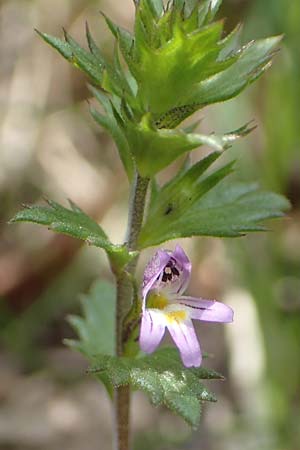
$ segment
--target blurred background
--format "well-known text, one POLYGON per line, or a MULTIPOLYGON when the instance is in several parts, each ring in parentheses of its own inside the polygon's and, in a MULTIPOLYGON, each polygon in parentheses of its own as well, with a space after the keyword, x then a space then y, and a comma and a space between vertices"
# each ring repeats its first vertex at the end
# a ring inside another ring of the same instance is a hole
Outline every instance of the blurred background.
MULTIPOLYGON (((34 28, 59 36, 63 25, 79 42, 84 43, 84 28, 86 19, 105 52, 110 52, 114 45, 98 11, 103 10, 115 21, 128 28, 132 26, 134 11, 132 0, 0 0, 0 45, 1 57, 0 100, 0 339, 0 450, 111 449, 111 428, 110 405, 104 389, 85 373, 86 361, 62 345, 62 338, 75 336, 66 319, 67 314, 80 312, 79 293, 86 292, 97 277, 111 279, 106 259, 101 251, 87 247, 72 239, 54 234, 41 227, 27 224, 8 226, 7 222, 24 203, 37 203, 48 197, 65 204, 68 197, 101 223, 116 242, 121 242, 125 231, 128 185, 113 143, 106 133, 94 124, 88 113, 86 79, 36 36, 34 28)), ((206 239, 185 240, 182 244, 193 260, 193 277, 189 293, 223 300, 235 309, 235 323, 225 327, 201 324, 199 331, 203 349, 213 355, 208 364, 226 375, 226 382, 208 385, 218 394, 219 402, 204 406, 202 425, 198 431, 192 431, 178 418, 172 416, 164 409, 154 409, 141 394, 134 394, 133 417, 136 450, 174 450, 179 449, 204 450, 300 450, 300 109, 300 0, 224 0, 220 16, 227 16, 226 27, 228 31, 241 20, 244 24, 243 40, 284 33, 284 42, 271 70, 237 99, 201 111, 205 130, 222 132, 234 129, 254 118, 258 127, 250 136, 239 142, 230 151, 230 158, 238 157, 238 179, 256 180, 264 187, 286 195, 292 203, 292 209, 287 218, 271 224, 272 232, 234 240, 206 239)), ((193 154, 196 160, 201 152, 193 154)))

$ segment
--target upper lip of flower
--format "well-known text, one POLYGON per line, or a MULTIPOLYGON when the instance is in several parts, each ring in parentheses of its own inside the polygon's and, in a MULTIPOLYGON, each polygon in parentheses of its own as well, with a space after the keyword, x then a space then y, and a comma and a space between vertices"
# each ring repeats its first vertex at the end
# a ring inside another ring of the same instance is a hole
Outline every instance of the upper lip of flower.
POLYGON ((174 251, 164 250, 158 250, 147 266, 144 274, 143 291, 143 311, 140 335, 140 346, 145 352, 152 353, 159 344, 167 327, 175 343, 179 349, 183 363, 188 367, 193 366, 200 366, 202 358, 200 348, 191 319, 221 322, 231 322, 233 318, 233 312, 231 308, 224 304, 217 301, 191 297, 183 295, 190 280, 191 263, 183 250, 178 244, 174 251))
POLYGON ((191 263, 182 248, 178 244, 173 252, 168 250, 158 250, 146 268, 144 275, 143 292, 144 303, 149 291, 153 289, 169 291, 169 294, 177 296, 182 294, 185 290, 190 280, 191 268, 191 263))

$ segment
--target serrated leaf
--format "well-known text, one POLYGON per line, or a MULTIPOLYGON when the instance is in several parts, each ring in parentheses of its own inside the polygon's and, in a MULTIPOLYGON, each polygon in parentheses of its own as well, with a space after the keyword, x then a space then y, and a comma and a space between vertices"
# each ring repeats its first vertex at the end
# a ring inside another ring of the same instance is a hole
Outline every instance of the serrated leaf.
POLYGON ((202 145, 207 145, 219 151, 222 151, 230 146, 232 142, 240 137, 245 135, 251 131, 247 125, 236 131, 223 135, 204 135, 197 133, 186 133, 182 130, 177 129, 173 130, 161 128, 157 129, 151 121, 151 116, 145 115, 139 123, 134 123, 131 121, 124 121, 120 118, 120 126, 122 126, 140 174, 145 177, 151 177, 175 160, 184 153, 197 148, 202 145))
POLYGON ((53 201, 48 200, 48 206, 26 206, 11 219, 10 223, 21 222, 30 222, 46 226, 51 230, 55 232, 65 234, 78 239, 86 241, 89 244, 104 249, 110 257, 113 264, 115 264, 115 269, 119 269, 129 262, 135 255, 128 252, 124 246, 113 245, 109 240, 105 233, 99 225, 88 216, 77 206, 71 203, 71 210, 64 207, 53 201))
POLYGON ((89 294, 81 296, 81 304, 83 313, 83 317, 73 316, 69 316, 69 321, 76 332, 79 340, 67 341, 68 345, 84 354, 87 358, 91 359, 100 352, 110 355, 114 355, 115 351, 115 288, 111 283, 103 281, 97 281, 91 288, 89 294))
POLYGON ((158 128, 174 128, 186 118, 205 105, 229 99, 235 96, 256 79, 269 67, 274 49, 280 40, 280 36, 252 42, 236 52, 238 28, 223 39, 222 35, 223 25, 221 21, 211 23, 220 5, 221 0, 205 0, 201 2, 194 0, 177 0, 165 6, 161 0, 141 0, 136 2, 135 35, 115 24, 104 15, 106 22, 117 40, 130 71, 123 69, 116 57, 112 65, 101 52, 87 27, 87 38, 91 54, 83 48, 69 35, 65 34, 66 42, 44 33, 39 33, 43 39, 56 49, 69 61, 88 74, 95 84, 125 100, 139 119, 149 111, 153 116, 158 128))
POLYGON ((117 48, 115 52, 114 65, 107 64, 103 74, 102 88, 108 92, 117 96, 125 99, 130 103, 134 104, 135 102, 133 95, 132 88, 132 83, 129 83, 128 78, 121 67, 117 54, 117 48))
POLYGON ((222 30, 222 23, 219 22, 184 36, 179 27, 174 33, 172 39, 159 49, 151 48, 145 41, 146 37, 143 37, 142 32, 139 33, 140 38, 136 45, 139 50, 136 66, 131 65, 131 69, 139 85, 138 95, 143 99, 144 105, 154 113, 159 114, 171 109, 177 104, 182 104, 184 100, 193 90, 193 84, 201 80, 206 68, 215 60, 219 52, 217 43, 221 36, 222 30), (176 92, 176 98, 174 98, 174 92, 176 92))
POLYGON ((149 0, 150 3, 157 17, 160 17, 163 12, 164 8, 163 0, 149 0))
POLYGON ((86 73, 96 84, 101 84, 102 80, 102 74, 104 67, 104 60, 99 58, 97 53, 97 55, 90 53, 79 45, 65 30, 65 41, 50 35, 37 31, 37 32, 45 41, 59 52, 63 56, 76 67, 80 69, 86 73))
POLYGON ((93 54, 83 48, 64 30, 66 42, 68 42, 72 51, 72 63, 77 67, 83 71, 97 84, 101 85, 102 81, 104 67, 104 60, 97 57, 93 54))
POLYGON ((115 120, 107 115, 103 115, 93 108, 91 108, 90 112, 95 121, 110 133, 114 140, 116 144, 119 151, 119 154, 129 179, 130 181, 133 176, 134 166, 132 156, 130 155, 127 141, 124 135, 118 126, 115 120))
POLYGON ((50 35, 46 33, 43 33, 38 30, 35 30, 40 37, 47 43, 54 48, 65 58, 69 61, 73 60, 72 59, 72 50, 69 44, 65 41, 56 37, 50 35))
POLYGON ((159 350, 154 354, 145 356, 137 359, 131 358, 118 358, 106 355, 97 355, 94 359, 90 371, 97 374, 105 375, 113 386, 129 385, 136 389, 144 391, 150 398, 151 402, 155 405, 159 405, 163 404, 180 416, 189 424, 195 428, 199 423, 201 407, 201 401, 216 401, 215 396, 202 384, 200 380, 205 379, 222 379, 221 375, 209 369, 202 368, 194 370, 185 368, 182 364, 176 349, 164 348, 159 350))
POLYGON ((227 100, 237 95, 248 85, 257 79, 268 67, 273 55, 272 52, 278 45, 282 37, 276 36, 253 42, 247 45, 240 51, 237 61, 228 68, 207 79, 202 81, 196 86, 194 86, 193 94, 189 99, 185 99, 185 104, 191 103, 196 104, 200 107, 209 104, 227 100))
POLYGON ((109 18, 104 14, 103 15, 103 16, 110 30, 114 36, 118 41, 120 48, 121 51, 124 57, 127 62, 130 60, 134 42, 134 39, 131 33, 127 30, 113 23, 111 19, 109 18))
POLYGON ((166 393, 166 404, 168 408, 178 415, 182 417, 186 422, 194 428, 196 428, 200 422, 201 412, 201 405, 196 397, 192 395, 182 395, 176 392, 166 393))
POLYGON ((90 51, 95 57, 99 62, 99 63, 103 65, 103 68, 105 65, 105 60, 101 51, 94 40, 91 33, 87 22, 86 24, 86 36, 88 44, 90 51))
POLYGON ((131 78, 130 80, 116 60, 111 64, 101 51, 94 40, 87 24, 86 25, 86 35, 90 52, 82 47, 64 30, 65 42, 62 40, 44 33, 38 32, 39 35, 49 44, 57 50, 70 62, 76 67, 80 69, 87 74, 94 84, 99 85, 108 91, 121 97, 124 92, 126 98, 133 101, 132 90, 129 80, 133 84, 131 78))
MULTIPOLYGON (((87 359, 92 360, 94 356, 100 352, 106 353, 113 356, 115 352, 115 297, 116 299, 115 287, 110 283, 98 280, 91 288, 89 294, 81 296, 81 301, 83 317, 71 316, 68 319, 73 328, 77 332, 78 340, 65 339, 64 343, 73 349, 85 355, 87 359)), ((110 396, 113 396, 113 388, 106 374, 96 374, 97 379, 104 384, 110 396)))
POLYGON ((207 105, 231 99, 236 96, 250 84, 262 75, 270 66, 274 50, 280 41, 281 36, 254 41, 245 46, 239 51, 234 52, 240 29, 239 25, 232 33, 219 42, 220 52, 216 61, 202 71, 203 80, 198 83, 194 84, 191 96, 185 97, 184 101, 178 102, 176 106, 163 114, 154 116, 159 127, 167 127, 174 128, 196 111, 207 105))
POLYGON ((104 128, 108 131, 113 138, 117 146, 119 153, 121 159, 123 164, 129 180, 132 180, 133 175, 134 171, 134 163, 129 147, 128 143, 123 131, 116 120, 113 112, 112 103, 106 95, 100 91, 90 86, 90 90, 101 105, 104 109, 106 114, 102 114, 98 111, 93 108, 90 109, 91 114, 95 121, 104 128))
POLYGON ((194 186, 197 193, 199 189, 199 198, 193 202, 193 190, 190 185, 189 189, 185 190, 186 186, 189 186, 188 181, 192 178, 193 167, 182 177, 177 179, 172 186, 166 185, 165 192, 163 187, 161 196, 156 197, 157 203, 153 205, 153 214, 150 210, 149 216, 141 232, 139 243, 141 248, 159 244, 168 240, 182 237, 199 236, 237 237, 249 232, 266 230, 261 221, 272 218, 281 217, 289 208, 289 202, 283 197, 277 194, 258 190, 258 185, 225 181, 215 184, 218 180, 215 176, 222 178, 220 169, 194 186), (166 194, 168 190, 173 193, 177 192, 177 197, 171 197, 168 202, 166 194), (205 194, 201 196, 203 183, 209 183, 205 194), (188 209, 189 202, 193 203, 188 209))
POLYGON ((186 34, 187 33, 191 33, 196 30, 199 26, 199 8, 195 6, 195 2, 194 0, 185 3, 185 15, 186 19, 183 23, 183 28, 186 34))
POLYGON ((210 0, 209 11, 208 17, 207 20, 209 21, 213 20, 213 19, 217 13, 221 5, 223 0, 210 0))
POLYGON ((226 37, 222 38, 223 22, 211 23, 221 4, 221 0, 207 0, 203 2, 177 0, 170 3, 161 17, 154 16, 150 0, 142 0, 138 3, 135 26, 135 37, 133 57, 128 64, 138 84, 138 96, 143 99, 144 110, 150 110, 154 116, 157 122, 167 127, 174 127, 191 114, 207 104, 229 99, 236 95, 265 71, 269 66, 273 50, 280 40, 278 37, 265 39, 250 43, 237 52, 236 49, 239 26, 226 37), (182 115, 174 112, 182 107, 186 108, 182 115), (166 116, 178 119, 173 122, 166 120, 166 116))
POLYGON ((209 13, 211 0, 203 0, 199 6, 199 27, 202 26, 204 26, 208 21, 208 15, 209 13))
POLYGON ((241 33, 242 28, 242 24, 238 24, 221 42, 220 44, 222 48, 219 55, 218 59, 223 60, 227 58, 233 53, 237 51, 241 33))

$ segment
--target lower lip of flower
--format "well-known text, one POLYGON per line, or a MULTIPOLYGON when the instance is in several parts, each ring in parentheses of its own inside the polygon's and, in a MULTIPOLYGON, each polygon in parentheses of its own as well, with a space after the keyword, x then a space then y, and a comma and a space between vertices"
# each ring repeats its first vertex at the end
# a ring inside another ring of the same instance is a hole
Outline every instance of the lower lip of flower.
POLYGON ((180 311, 174 311, 166 313, 165 314, 166 317, 169 323, 177 322, 178 323, 185 321, 187 318, 187 312, 182 310, 178 310, 180 311))
POLYGON ((167 308, 170 304, 170 303, 167 297, 160 294, 160 293, 153 292, 148 295, 147 300, 147 309, 157 309, 163 312, 167 321, 171 324, 175 322, 179 323, 185 321, 187 318, 187 312, 183 310, 171 310, 171 311, 167 308))
POLYGON ((158 293, 152 292, 151 294, 151 291, 148 295, 147 300, 147 308, 163 310, 169 303, 168 299, 164 296, 158 293))

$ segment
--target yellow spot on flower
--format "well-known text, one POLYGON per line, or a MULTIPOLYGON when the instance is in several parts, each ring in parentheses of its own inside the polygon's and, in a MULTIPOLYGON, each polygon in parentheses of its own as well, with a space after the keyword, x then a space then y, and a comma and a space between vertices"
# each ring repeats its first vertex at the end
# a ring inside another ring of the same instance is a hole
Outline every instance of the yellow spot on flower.
POLYGON ((187 312, 183 310, 178 310, 180 311, 173 311, 166 313, 166 316, 169 322, 171 322, 171 323, 175 321, 178 323, 183 321, 186 320, 187 316, 187 312))
POLYGON ((147 298, 147 308, 151 308, 163 310, 169 303, 167 298, 157 293, 150 293, 147 298))

